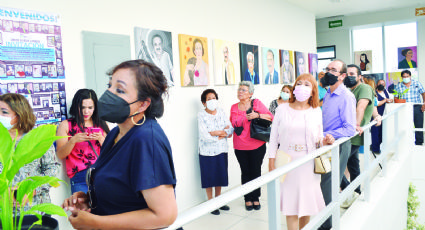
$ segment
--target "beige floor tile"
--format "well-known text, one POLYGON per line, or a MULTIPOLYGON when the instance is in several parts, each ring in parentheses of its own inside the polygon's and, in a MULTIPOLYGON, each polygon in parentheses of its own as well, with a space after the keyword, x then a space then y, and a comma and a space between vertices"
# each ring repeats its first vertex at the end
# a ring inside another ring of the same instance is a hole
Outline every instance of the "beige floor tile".
POLYGON ((208 214, 203 216, 184 226, 183 225, 184 230, 224 230, 228 229, 244 219, 244 217, 239 216, 230 214, 223 211, 221 211, 221 214, 216 216, 217 215, 208 214))

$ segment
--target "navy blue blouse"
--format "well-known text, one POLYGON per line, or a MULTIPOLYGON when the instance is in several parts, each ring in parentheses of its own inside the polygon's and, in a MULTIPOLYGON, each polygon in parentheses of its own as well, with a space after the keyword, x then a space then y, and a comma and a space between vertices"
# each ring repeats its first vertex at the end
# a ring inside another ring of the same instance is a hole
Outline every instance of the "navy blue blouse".
POLYGON ((171 147, 167 137, 162 129, 155 119, 147 118, 144 124, 140 126, 135 126, 130 130, 114 146, 114 141, 119 132, 119 128, 115 127, 107 136, 102 146, 100 156, 96 163, 92 166, 92 173, 93 185, 91 189, 95 191, 91 195, 93 202, 92 214, 101 215, 113 215, 148 208, 146 201, 140 191, 156 187, 162 185, 173 185, 175 188, 176 179, 172 157, 171 147))

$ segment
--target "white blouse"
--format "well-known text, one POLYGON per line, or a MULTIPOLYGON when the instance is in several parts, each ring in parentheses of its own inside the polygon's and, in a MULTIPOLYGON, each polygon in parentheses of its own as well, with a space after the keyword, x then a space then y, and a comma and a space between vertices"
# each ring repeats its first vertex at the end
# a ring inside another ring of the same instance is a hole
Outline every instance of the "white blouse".
POLYGON ((228 148, 227 139, 233 132, 233 128, 231 124, 229 119, 221 108, 216 108, 217 112, 215 115, 207 113, 204 109, 198 113, 199 147, 199 154, 205 156, 215 156, 221 154, 219 153, 228 152, 228 148), (211 136, 210 132, 218 130, 224 130, 227 134, 226 138, 218 139, 218 136, 211 136), (229 126, 229 128, 225 129, 226 126, 229 126))

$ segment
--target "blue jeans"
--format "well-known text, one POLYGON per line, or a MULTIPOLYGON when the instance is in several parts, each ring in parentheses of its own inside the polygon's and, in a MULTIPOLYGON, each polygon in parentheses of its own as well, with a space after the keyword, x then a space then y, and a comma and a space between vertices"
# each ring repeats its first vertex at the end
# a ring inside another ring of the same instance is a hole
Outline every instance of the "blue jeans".
POLYGON ((75 176, 70 179, 71 188, 71 192, 72 194, 79 191, 84 191, 82 192, 87 193, 88 189, 88 187, 86 183, 86 177, 87 169, 84 170, 79 172, 74 175, 75 176))

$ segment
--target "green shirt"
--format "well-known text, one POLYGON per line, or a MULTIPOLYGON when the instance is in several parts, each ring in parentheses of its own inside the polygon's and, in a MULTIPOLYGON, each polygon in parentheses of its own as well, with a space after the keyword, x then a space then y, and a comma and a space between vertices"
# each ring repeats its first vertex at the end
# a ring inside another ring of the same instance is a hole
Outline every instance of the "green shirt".
MULTIPOLYGON (((365 99, 369 100, 369 102, 364 112, 364 115, 360 125, 361 127, 369 123, 371 119, 373 111, 374 103, 374 92, 371 86, 362 83, 352 90, 357 102, 361 99, 365 99)), ((361 146, 362 146, 364 142, 363 138, 363 134, 362 136, 357 136, 351 139, 351 141, 352 145, 361 146)))

